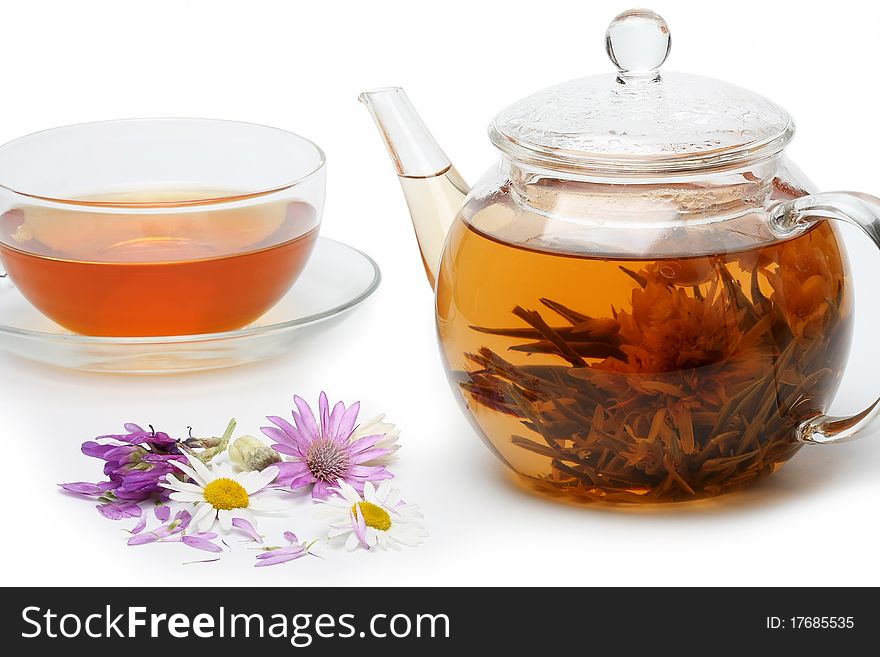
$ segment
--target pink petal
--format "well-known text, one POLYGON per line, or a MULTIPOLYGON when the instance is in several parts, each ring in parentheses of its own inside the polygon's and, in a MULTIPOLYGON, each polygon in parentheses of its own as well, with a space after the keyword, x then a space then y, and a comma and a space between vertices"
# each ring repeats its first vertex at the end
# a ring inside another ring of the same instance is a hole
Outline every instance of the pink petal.
POLYGON ((392 452, 388 449, 378 448, 367 450, 353 455, 350 458, 351 463, 358 465, 365 462, 388 455, 392 452))
POLYGON ((202 536, 196 535, 185 535, 180 539, 183 543, 191 547, 204 551, 218 553, 216 552, 223 552, 221 547, 213 543, 208 539, 202 536))
POLYGON ((257 556, 257 562, 254 567, 262 567, 280 564, 301 558, 306 554, 305 550, 296 551, 290 548, 285 548, 278 550, 264 553, 257 556))
POLYGON ((319 414, 321 423, 322 435, 325 436, 331 435, 329 432, 329 405, 326 393, 322 391, 319 396, 319 414))
POLYGON ((278 465, 280 472, 275 481, 276 484, 283 487, 286 486, 294 490, 314 483, 316 479, 310 471, 300 472, 293 468, 289 470, 282 467, 285 463, 279 463, 278 465))
POLYGON ((154 532, 146 532, 148 533, 137 534, 128 539, 127 545, 134 546, 157 542, 161 537, 154 532))
POLYGON ((342 443, 346 442, 353 430, 356 423, 360 407, 360 402, 356 402, 347 409, 340 421, 338 429, 335 435, 338 442, 342 443))
POLYGON ((96 506, 97 510, 105 517, 112 520, 119 520, 125 518, 132 518, 139 517, 142 513, 142 509, 138 504, 131 502, 110 502, 112 503, 103 504, 96 506))
POLYGON ((232 523, 233 527, 238 528, 250 537, 254 541, 258 543, 263 543, 262 537, 258 533, 252 523, 245 519, 236 517, 232 519, 232 523))
POLYGON ((332 491, 331 487, 325 482, 321 480, 316 480, 314 486, 312 490, 312 499, 327 499, 331 495, 332 491))
POLYGON ((297 447, 291 447, 291 446, 278 443, 274 443, 270 445, 272 449, 278 452, 278 453, 297 458, 303 458, 305 453, 297 447))
POLYGON ((86 482, 72 482, 68 483, 57 484, 66 491, 82 495, 93 497, 99 497, 104 494, 105 490, 97 484, 86 482))
POLYGON ((297 460, 283 461, 275 464, 275 467, 279 469, 279 477, 283 475, 290 477, 291 475, 298 476, 309 472, 308 464, 304 460, 296 459, 297 460))
POLYGON ((81 448, 82 453, 88 456, 96 458, 102 458, 108 452, 116 447, 115 445, 102 445, 93 441, 89 441, 82 443, 81 448))
POLYGON ((145 528, 147 520, 146 514, 142 514, 139 519, 136 525, 130 530, 132 534, 139 534, 145 528))
POLYGON ((181 532, 187 528, 192 520, 192 514, 186 510, 182 510, 175 514, 173 522, 177 521, 178 523, 171 531, 172 534, 181 532))
POLYGON ((355 515, 354 522, 354 531, 359 540, 365 547, 369 548, 366 538, 366 523, 360 505, 356 503, 354 511, 355 515))
POLYGON ((370 435, 372 436, 367 436, 350 443, 347 447, 350 453, 356 453, 368 449, 373 448, 378 441, 384 436, 380 435, 370 435))
POLYGON ((303 399, 298 396, 294 396, 294 401, 300 413, 300 419, 307 436, 312 438, 316 438, 320 437, 319 429, 317 425, 312 411, 308 404, 303 399))
POLYGON ((357 478, 368 478, 389 479, 394 477, 384 466, 374 466, 352 465, 348 471, 348 475, 357 478))
POLYGON ((329 425, 329 431, 328 435, 336 435, 338 430, 341 419, 346 409, 344 404, 341 401, 336 403, 330 416, 329 425))
POLYGON ((267 436, 279 443, 299 450, 307 448, 308 442, 304 439, 299 431, 289 423, 281 418, 276 416, 268 416, 268 420, 280 426, 278 427, 261 427, 261 431, 267 436))
MULTIPOLYGON (((296 441, 299 446, 306 448, 310 442, 310 438, 301 431, 299 427, 292 424, 284 418, 277 416, 270 416, 269 419, 296 441)), ((294 412, 294 417, 297 417, 294 412)))

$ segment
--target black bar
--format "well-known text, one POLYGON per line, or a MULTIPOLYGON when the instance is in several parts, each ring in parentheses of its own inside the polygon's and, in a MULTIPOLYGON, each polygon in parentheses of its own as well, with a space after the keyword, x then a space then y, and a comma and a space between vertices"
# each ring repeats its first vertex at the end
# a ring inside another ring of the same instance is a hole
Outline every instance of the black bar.
POLYGON ((449 649, 491 648, 492 655, 559 654, 667 655, 766 654, 773 650, 800 650, 803 655, 829 650, 844 655, 873 651, 880 636, 876 592, 872 589, 810 588, 505 588, 483 589, 443 588, 164 588, 92 589, 32 588, 6 589, 1 606, 4 654, 20 655, 29 649, 74 647, 93 655, 155 654, 155 649, 197 649, 200 655, 242 655, 242 649, 289 650, 332 655, 355 649, 366 655, 448 654, 449 649), (86 637, 87 629, 102 638, 86 637))

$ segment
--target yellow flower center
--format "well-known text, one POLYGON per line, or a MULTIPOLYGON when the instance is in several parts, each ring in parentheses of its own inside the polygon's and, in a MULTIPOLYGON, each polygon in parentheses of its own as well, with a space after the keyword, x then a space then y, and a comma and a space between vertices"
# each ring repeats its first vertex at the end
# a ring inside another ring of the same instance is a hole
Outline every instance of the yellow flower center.
POLYGON ((248 507, 249 501, 249 497, 243 486, 234 480, 227 478, 218 478, 204 487, 203 492, 205 501, 212 505, 215 509, 222 510, 228 510, 238 508, 244 508, 248 507))
POLYGON ((379 506, 369 502, 364 501, 352 506, 352 512, 357 515, 356 507, 359 506, 367 526, 383 531, 387 531, 392 525, 391 517, 387 511, 379 506))

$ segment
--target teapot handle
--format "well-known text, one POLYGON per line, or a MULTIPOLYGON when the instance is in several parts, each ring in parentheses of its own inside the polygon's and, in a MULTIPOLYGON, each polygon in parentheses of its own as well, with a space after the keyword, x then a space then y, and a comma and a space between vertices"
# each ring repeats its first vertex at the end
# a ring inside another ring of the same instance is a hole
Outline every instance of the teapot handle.
MULTIPOLYGON (((805 231, 814 224, 817 219, 824 219, 841 221, 859 227, 880 249, 880 198, 857 192, 831 192, 804 196, 779 204, 770 210, 770 227, 778 237, 790 237, 805 231)), ((796 430, 798 440, 808 444, 832 444, 844 442, 854 438, 880 415, 880 398, 860 413, 845 417, 819 415, 802 422, 796 430)))

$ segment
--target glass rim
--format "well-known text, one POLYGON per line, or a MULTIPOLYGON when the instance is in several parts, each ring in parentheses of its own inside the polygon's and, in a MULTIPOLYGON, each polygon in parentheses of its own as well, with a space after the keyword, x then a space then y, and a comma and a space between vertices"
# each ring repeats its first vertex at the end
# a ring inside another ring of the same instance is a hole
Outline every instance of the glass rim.
POLYGON ((138 210, 149 208, 173 208, 218 205, 249 200, 278 193, 292 188, 315 176, 326 167, 326 154, 314 141, 297 133, 280 128, 254 122, 198 117, 134 117, 83 122, 63 125, 36 131, 15 138, 0 145, 0 157, 7 148, 33 138, 55 132, 75 128, 130 123, 163 122, 187 122, 194 123, 252 127, 280 133, 286 137, 293 137, 315 151, 318 158, 317 164, 305 173, 283 183, 266 188, 253 190, 235 194, 214 197, 168 201, 111 201, 87 200, 34 193, 15 188, 0 181, 0 188, 12 194, 44 202, 83 207, 127 209, 138 210))
POLYGON ((562 173, 577 173, 616 177, 667 176, 708 172, 758 161, 774 156, 783 151, 794 136, 795 124, 791 119, 782 131, 764 140, 748 142, 732 147, 724 147, 708 152, 643 155, 610 155, 576 151, 567 151, 533 145, 506 134, 493 123, 489 126, 489 137, 493 145, 504 154, 516 161, 542 167, 562 173))

